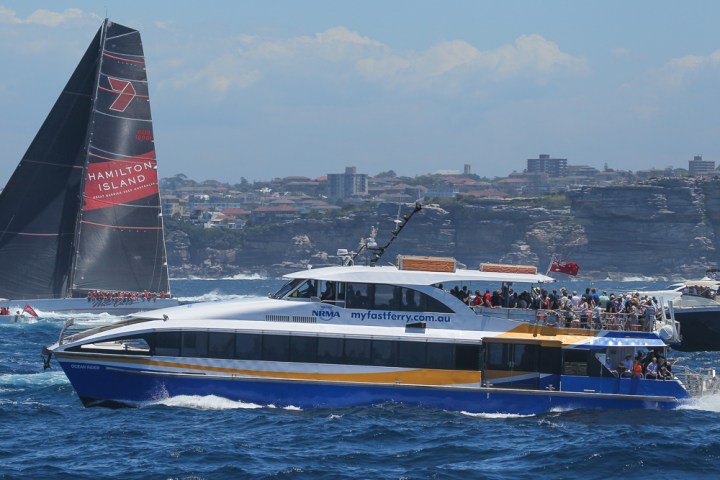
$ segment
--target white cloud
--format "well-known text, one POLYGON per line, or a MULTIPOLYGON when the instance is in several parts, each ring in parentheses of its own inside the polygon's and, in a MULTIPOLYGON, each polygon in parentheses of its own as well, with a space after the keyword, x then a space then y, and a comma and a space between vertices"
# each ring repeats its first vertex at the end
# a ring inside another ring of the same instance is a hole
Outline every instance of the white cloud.
POLYGON ((444 75, 465 73, 471 75, 475 72, 485 73, 497 79, 503 79, 514 76, 529 75, 541 79, 557 72, 586 73, 587 69, 587 61, 562 52, 556 43, 546 40, 542 36, 534 34, 520 37, 511 45, 504 45, 494 50, 482 51, 462 40, 441 42, 424 52, 410 54, 403 56, 392 54, 360 59, 357 64, 360 72, 372 79, 385 79, 392 83, 424 84, 433 79, 439 79, 444 75))
POLYGON ((24 19, 17 16, 17 12, 4 6, 0 6, 0 23, 13 24, 17 25, 24 24, 38 25, 50 27, 56 27, 62 24, 71 23, 75 23, 91 19, 94 22, 100 19, 96 14, 90 13, 86 13, 79 9, 73 8, 67 9, 62 12, 55 12, 43 9, 39 9, 34 11, 24 19))
POLYGON ((629 49, 622 47, 616 47, 618 48, 613 48, 610 53, 611 53, 612 57, 617 58, 627 58, 631 56, 631 52, 629 49))
POLYGON ((706 56, 698 55, 689 55, 682 57, 672 59, 665 65, 661 71, 660 78, 664 85, 673 88, 677 88, 681 87, 691 80, 710 68, 720 66, 720 50, 717 50, 706 56))
POLYGON ((529 76, 540 81, 559 73, 581 74, 587 72, 587 61, 562 51, 557 44, 536 34, 521 36, 512 44, 500 46, 494 50, 483 51, 463 40, 443 41, 424 51, 416 52, 397 52, 381 42, 350 30, 342 25, 315 34, 299 36, 287 39, 268 39, 247 35, 237 37, 231 47, 196 72, 186 75, 176 86, 203 83, 214 92, 225 93, 234 88, 245 88, 262 77, 261 73, 270 69, 282 71, 289 75, 359 75, 366 80, 390 87, 402 85, 425 87, 446 81, 450 85, 454 85, 464 77, 473 82, 477 82, 477 73, 483 73, 491 78, 502 79, 514 76, 529 76))

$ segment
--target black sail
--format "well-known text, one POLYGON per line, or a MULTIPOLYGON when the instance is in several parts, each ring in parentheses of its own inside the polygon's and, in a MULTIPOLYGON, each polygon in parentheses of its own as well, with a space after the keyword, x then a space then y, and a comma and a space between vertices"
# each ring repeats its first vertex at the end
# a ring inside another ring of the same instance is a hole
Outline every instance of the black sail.
POLYGON ((143 292, 169 292, 169 286, 145 63, 139 32, 106 20, 5 188, 0 196, 0 295, 9 298, 56 298, 85 295, 92 290, 143 292))

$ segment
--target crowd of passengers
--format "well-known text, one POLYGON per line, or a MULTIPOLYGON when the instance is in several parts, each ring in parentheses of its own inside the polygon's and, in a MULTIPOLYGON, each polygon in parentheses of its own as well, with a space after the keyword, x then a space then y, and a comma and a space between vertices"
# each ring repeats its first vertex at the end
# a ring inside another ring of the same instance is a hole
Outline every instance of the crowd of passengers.
POLYGON ((606 361, 605 366, 613 375, 625 378, 640 378, 664 380, 672 378, 672 365, 661 355, 656 350, 652 350, 645 354, 640 350, 634 359, 632 355, 628 355, 616 365, 612 365, 609 356, 606 361))
POLYGON ((617 294, 612 293, 608 295, 607 291, 598 292, 595 288, 586 288, 582 296, 575 291, 569 292, 565 287, 548 291, 538 287, 518 293, 505 285, 502 290, 486 290, 484 294, 477 290, 473 293, 465 286, 461 288, 456 286, 449 292, 468 305, 475 307, 499 307, 537 310, 557 321, 559 326, 610 328, 629 330, 647 330, 652 328, 654 322, 662 313, 656 299, 648 295, 641 295, 637 292, 617 294))
POLYGON ((88 293, 87 298, 88 302, 98 302, 105 303, 112 302, 117 304, 132 303, 137 301, 148 302, 155 301, 158 299, 170 298, 171 296, 165 292, 150 292, 146 290, 143 292, 128 292, 106 291, 93 290, 88 293))

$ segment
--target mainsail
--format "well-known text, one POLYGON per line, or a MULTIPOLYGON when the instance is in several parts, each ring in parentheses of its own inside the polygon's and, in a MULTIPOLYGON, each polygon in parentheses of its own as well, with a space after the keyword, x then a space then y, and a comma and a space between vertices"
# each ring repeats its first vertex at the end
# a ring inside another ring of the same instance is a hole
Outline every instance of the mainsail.
POLYGON ((0 298, 61 298, 85 296, 91 290, 133 292, 169 292, 169 284, 145 61, 139 32, 106 19, 49 114, 0 196, 0 298))

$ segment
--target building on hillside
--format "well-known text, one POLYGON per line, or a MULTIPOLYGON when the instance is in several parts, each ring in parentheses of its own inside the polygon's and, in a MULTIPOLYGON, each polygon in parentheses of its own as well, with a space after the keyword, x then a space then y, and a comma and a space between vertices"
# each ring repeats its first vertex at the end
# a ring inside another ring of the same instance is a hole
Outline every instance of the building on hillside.
POLYGON ((350 197, 364 196, 368 195, 368 174, 358 174, 355 167, 345 167, 345 173, 339 174, 327 174, 327 181, 328 197, 332 199, 342 199, 350 197))
POLYGON ((710 160, 703 160, 701 155, 695 155, 693 159, 688 162, 689 175, 693 177, 698 177, 717 176, 718 174, 715 170, 715 162, 710 160))
POLYGON ((552 158, 547 154, 540 154, 537 159, 527 159, 527 173, 545 173, 552 177, 563 177, 567 175, 567 159, 556 158, 552 158))

